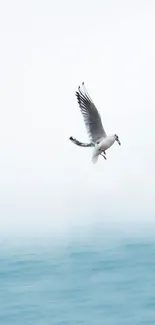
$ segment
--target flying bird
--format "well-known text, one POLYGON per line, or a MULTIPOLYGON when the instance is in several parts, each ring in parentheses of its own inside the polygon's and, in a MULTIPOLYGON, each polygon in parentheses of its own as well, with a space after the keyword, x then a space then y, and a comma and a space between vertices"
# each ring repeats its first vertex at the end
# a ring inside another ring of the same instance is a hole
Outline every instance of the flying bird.
POLYGON ((121 144, 119 138, 117 134, 109 135, 107 135, 103 127, 100 115, 96 107, 88 93, 83 82, 82 87, 78 86, 78 91, 76 91, 76 95, 77 99, 84 121, 87 132, 89 136, 90 142, 88 143, 83 143, 79 141, 71 136, 69 139, 75 144, 82 147, 93 147, 92 162, 95 163, 97 162, 99 155, 103 156, 105 160, 106 158, 106 150, 110 148, 114 143, 116 140, 120 146, 121 144))

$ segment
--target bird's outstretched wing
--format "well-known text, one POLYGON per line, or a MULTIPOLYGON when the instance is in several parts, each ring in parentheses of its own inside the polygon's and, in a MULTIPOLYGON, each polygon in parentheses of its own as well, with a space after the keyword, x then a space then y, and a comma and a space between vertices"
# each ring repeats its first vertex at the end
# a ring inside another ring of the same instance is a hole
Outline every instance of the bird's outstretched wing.
POLYGON ((82 147, 93 147, 94 146, 93 143, 83 143, 79 141, 71 136, 69 139, 75 144, 82 147))
POLYGON ((84 83, 82 83, 82 90, 80 86, 79 86, 78 90, 76 93, 77 98, 79 106, 80 106, 81 112, 83 116, 86 128, 89 136, 92 142, 95 143, 99 140, 107 136, 104 129, 102 123, 100 115, 97 110, 97 109, 89 95, 84 85, 84 83))

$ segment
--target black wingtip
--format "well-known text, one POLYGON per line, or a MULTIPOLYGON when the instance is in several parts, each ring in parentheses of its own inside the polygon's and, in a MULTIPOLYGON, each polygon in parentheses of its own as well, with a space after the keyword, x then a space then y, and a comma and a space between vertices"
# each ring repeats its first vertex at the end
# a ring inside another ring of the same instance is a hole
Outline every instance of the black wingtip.
POLYGON ((77 91, 75 94, 76 94, 77 99, 79 106, 81 102, 80 95, 77 91))
POLYGON ((75 94, 78 98, 79 96, 79 94, 76 90, 75 94))
POLYGON ((71 137, 69 137, 70 140, 74 140, 73 139, 72 135, 71 137))

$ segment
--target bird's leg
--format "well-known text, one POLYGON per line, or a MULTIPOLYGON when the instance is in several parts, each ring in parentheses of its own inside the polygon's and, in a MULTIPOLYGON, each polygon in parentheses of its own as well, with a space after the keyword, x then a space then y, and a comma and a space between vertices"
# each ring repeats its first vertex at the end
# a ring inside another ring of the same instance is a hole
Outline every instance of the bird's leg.
POLYGON ((102 158, 103 156, 106 161, 107 159, 105 155, 101 153, 100 156, 101 154, 102 158))

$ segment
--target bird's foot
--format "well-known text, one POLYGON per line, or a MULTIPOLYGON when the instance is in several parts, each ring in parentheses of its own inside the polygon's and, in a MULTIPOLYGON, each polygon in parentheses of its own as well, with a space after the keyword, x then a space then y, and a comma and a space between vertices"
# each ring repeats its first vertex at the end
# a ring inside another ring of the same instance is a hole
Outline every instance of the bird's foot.
POLYGON ((106 156, 102 154, 100 155, 106 160, 107 160, 106 156))

